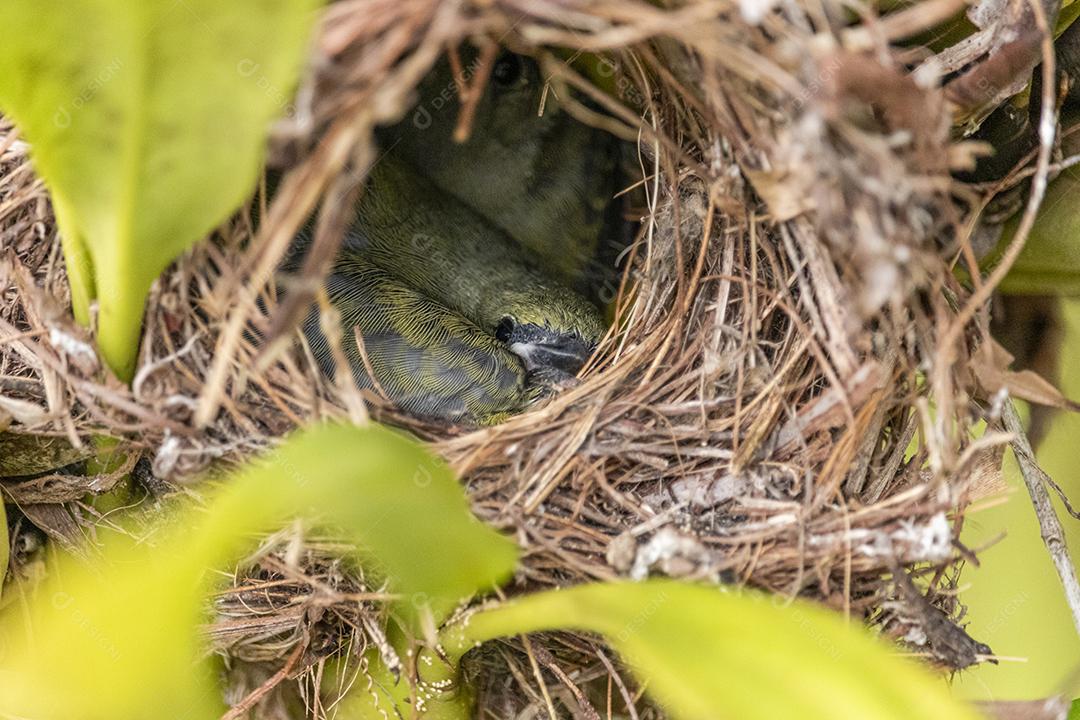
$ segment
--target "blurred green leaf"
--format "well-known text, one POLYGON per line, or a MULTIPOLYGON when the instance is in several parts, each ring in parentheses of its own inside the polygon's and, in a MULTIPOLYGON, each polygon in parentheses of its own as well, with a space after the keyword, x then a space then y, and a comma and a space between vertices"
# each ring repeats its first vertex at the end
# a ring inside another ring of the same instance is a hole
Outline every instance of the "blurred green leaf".
POLYGON ((1073 700, 1067 720, 1080 720, 1080 699, 1073 700))
POLYGON ((814 719, 907 720, 934 719, 967 720, 979 717, 973 709, 952 699, 943 682, 908 661, 895 656, 896 649, 872 640, 860 625, 847 626, 835 613, 799 600, 784 606, 766 597, 668 581, 652 581, 648 583, 592 585, 534 595, 473 615, 444 638, 444 645, 461 653, 481 641, 529 632, 572 628, 600 633, 616 648, 649 690, 677 719, 736 718, 743 720, 786 718, 814 719))
MULTIPOLYGON (((1013 453, 1007 452, 1002 469, 1004 484, 1000 490, 978 501, 966 515, 960 540, 962 546, 984 548, 979 554, 979 564, 964 567, 964 587, 958 598, 968 609, 965 618, 967 632, 1003 656, 1023 658, 1023 662, 984 663, 956 675, 953 685, 955 693, 969 700, 1008 701, 1055 696, 1062 692, 1062 677, 1074 670, 1080 661, 1080 643, 1064 593, 1041 535, 1039 524, 1013 453)), ((1068 498, 1080 495, 1080 475, 1075 471, 1080 461, 1080 413, 1055 412, 1036 451, 1041 468, 1058 483, 1068 498)), ((1052 334, 1062 334, 1060 348, 1040 347, 1038 353, 1057 352, 1059 365, 1055 381, 1067 397, 1080 398, 1080 299, 1067 299, 1060 304, 1052 334)), ((1080 547, 1080 522, 1070 521, 1057 495, 1050 500, 1064 523, 1065 541, 1070 548, 1080 547)), ((1042 330, 1033 326, 1028 332, 1037 336, 1042 330)), ((1026 318, 1033 325, 1043 319, 1026 318)))
POLYGON ((1075 0, 1068 0, 1062 4, 1055 30, 1055 37, 1057 37, 1071 26, 1080 15, 1080 3, 1075 0))
POLYGON ((449 469, 401 434, 375 425, 365 428, 326 425, 296 435, 262 461, 251 464, 210 493, 206 509, 187 508, 170 515, 169 523, 147 537, 134 538, 118 534, 106 538, 103 563, 87 565, 62 557, 27 605, 13 604, 0 617, 0 644, 8 649, 0 660, 0 716, 32 717, 36 720, 121 720, 162 716, 200 719, 220 716, 220 691, 203 656, 198 632, 213 574, 249 551, 257 535, 298 515, 336 524, 376 559, 391 591, 402 593, 398 609, 407 616, 428 605, 443 613, 459 599, 495 585, 511 572, 517 556, 513 544, 471 517, 466 499, 449 469))
MULTIPOLYGON (((359 678, 360 685, 355 684, 336 707, 336 718, 343 720, 383 720, 406 718, 413 720, 472 720, 477 717, 474 706, 475 696, 472 688, 458 676, 456 669, 440 667, 441 660, 430 655, 427 650, 420 650, 421 665, 429 669, 424 675, 424 683, 418 688, 412 685, 407 676, 396 677, 390 672, 374 647, 369 647, 362 661, 364 675, 359 678), (415 705, 421 712, 413 711, 415 705)), ((336 699, 342 688, 328 694, 328 700, 336 699)), ((337 677, 351 677, 347 671, 337 677)), ((330 674, 324 672, 324 677, 333 678, 330 674)))
MULTIPOLYGON (((1003 291, 1010 293, 1023 293, 1073 295, 1080 294, 1080 168, 1072 168, 1065 171, 1051 183, 1030 235, 1016 262, 1000 286, 1003 291)), ((989 265, 995 262, 1015 230, 1019 218, 1014 218, 1007 224, 997 252, 989 259, 989 265)))
POLYGON ((72 0, 56 3, 33 0, 4 0, 0 5, 4 41, 0 45, 0 106, 31 142, 35 167, 49 187, 62 235, 76 316, 87 324, 91 300, 99 300, 98 340, 104 357, 120 376, 129 380, 133 372, 145 298, 151 284, 167 265, 236 209, 254 184, 272 118, 285 114, 319 0, 289 0, 222 2, 215 0, 72 0))

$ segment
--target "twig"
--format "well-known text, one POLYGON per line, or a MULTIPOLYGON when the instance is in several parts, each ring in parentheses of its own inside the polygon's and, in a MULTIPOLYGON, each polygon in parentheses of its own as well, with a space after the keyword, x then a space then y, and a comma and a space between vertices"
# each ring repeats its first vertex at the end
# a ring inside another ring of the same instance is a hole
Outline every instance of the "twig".
POLYGON ((527 635, 521 635, 520 637, 527 654, 533 673, 543 697, 550 718, 554 719, 558 717, 555 711, 553 703, 535 656, 531 643, 527 635))
POLYGON ((244 715, 258 703, 265 696, 287 678, 302 655, 305 647, 302 643, 297 645, 286 661, 282 668, 223 715, 221 720, 236 720, 244 715))
POLYGON ((1043 483, 1050 479, 1038 465, 1019 416, 1011 399, 1004 403, 1002 415, 1005 428, 1016 437, 1012 444, 1039 523, 1041 535, 1060 578, 1078 635, 1080 635, 1080 586, 1074 566, 1069 555, 1062 526, 1051 503, 1049 494, 1043 483))
POLYGON ((614 681, 622 696, 628 712, 632 720, 638 720, 635 701, 619 674, 611 662, 598 647, 595 652, 597 656, 608 671, 610 678, 614 681))
POLYGON ((535 645, 531 647, 539 663, 543 664, 551 673, 555 675, 570 693, 578 704, 578 710, 584 720, 601 720, 600 716, 589 700, 582 691, 571 679, 561 667, 552 653, 546 648, 540 645, 535 645))

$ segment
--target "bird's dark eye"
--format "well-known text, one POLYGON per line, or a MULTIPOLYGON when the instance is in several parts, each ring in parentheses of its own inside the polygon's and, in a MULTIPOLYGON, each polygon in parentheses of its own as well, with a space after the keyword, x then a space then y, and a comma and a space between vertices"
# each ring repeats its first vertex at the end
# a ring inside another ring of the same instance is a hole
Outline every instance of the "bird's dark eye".
POLYGON ((509 342, 510 339, 515 326, 513 319, 508 316, 501 319, 495 331, 495 336, 497 340, 504 343, 509 342))
POLYGON ((511 88, 521 83, 525 73, 524 61, 521 56, 508 52, 504 52, 498 57, 492 70, 492 81, 501 88, 511 88))

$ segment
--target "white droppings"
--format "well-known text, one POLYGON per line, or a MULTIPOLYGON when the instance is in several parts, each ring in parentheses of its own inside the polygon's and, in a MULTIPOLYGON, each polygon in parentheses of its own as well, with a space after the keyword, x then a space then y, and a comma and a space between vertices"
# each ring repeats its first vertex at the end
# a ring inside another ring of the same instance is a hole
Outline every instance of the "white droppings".
POLYGON ((156 454, 152 463, 152 472, 155 477, 162 478, 167 478, 176 466, 181 456, 181 441, 166 428, 163 441, 156 454))
POLYGON ((752 25, 759 25, 764 19, 767 14, 772 11, 778 3, 778 0, 739 0, 739 9, 743 20, 752 25))
POLYGON ((711 553, 695 538, 682 534, 670 527, 663 527, 649 541, 639 547, 629 574, 632 579, 640 581, 647 578, 651 569, 656 566, 668 576, 679 577, 698 573, 711 564, 711 553))
POLYGON ((807 538, 807 542, 813 546, 850 545, 852 553, 873 558, 884 557, 907 561, 943 561, 949 559, 952 553, 952 529, 944 512, 935 513, 924 525, 912 520, 901 520, 896 528, 890 532, 878 529, 858 528, 846 532, 828 533, 807 538))
POLYGON ((925 646, 928 641, 928 637, 922 628, 917 626, 911 626, 903 637, 903 641, 916 646, 925 646))
POLYGON ((741 473, 736 475, 715 473, 712 477, 699 475, 682 478, 672 483, 671 490, 678 502, 697 508, 710 507, 742 495, 749 489, 750 483, 747 477, 741 473))
POLYGON ((943 561, 951 557, 952 549, 952 529, 944 512, 939 512, 932 516, 927 524, 921 527, 911 521, 902 521, 899 529, 893 533, 892 538, 894 542, 907 544, 911 556, 924 560, 933 561, 943 561))
POLYGON ((50 328, 49 335, 50 343, 62 353, 78 363, 90 367, 96 368, 98 364, 96 352, 90 344, 71 335, 62 329, 54 326, 50 328))

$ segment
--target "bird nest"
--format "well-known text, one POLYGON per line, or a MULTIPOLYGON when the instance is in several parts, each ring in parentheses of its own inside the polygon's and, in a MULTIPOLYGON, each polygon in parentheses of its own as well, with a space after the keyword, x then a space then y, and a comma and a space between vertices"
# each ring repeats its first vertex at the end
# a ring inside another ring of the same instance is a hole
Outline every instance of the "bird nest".
MULTIPOLYGON (((151 290, 136 380, 124 386, 102 368, 89 333, 71 319, 62 256, 46 193, 28 163, 26 146, 9 125, 0 129, 0 336, 0 411, 14 433, 63 438, 77 456, 94 436, 114 436, 127 463, 111 476, 80 473, 69 467, 3 481, 3 489, 26 516, 17 525, 16 572, 38 531, 72 548, 106 515, 85 496, 109 490, 129 472, 153 498, 213 465, 238 462, 298 426, 324 418, 379 419, 412 430, 458 471, 480 518, 514 537, 524 552, 510 592, 589 581, 662 574, 813 598, 877 624, 948 666, 967 665, 975 656, 948 652, 929 617, 961 617, 951 588, 968 551, 956 542, 966 506, 996 483, 1001 443, 973 440, 972 427, 990 407, 972 369, 975 349, 983 340, 986 296, 959 283, 951 266, 967 247, 979 196, 961 191, 950 173, 971 154, 955 137, 941 78, 912 76, 908 69, 932 53, 901 41, 941 21, 940 14, 841 24, 841 4, 694 1, 662 6, 623 0, 343 0, 326 8, 300 92, 273 134, 271 162, 285 170, 275 197, 255 196, 265 222, 256 230, 245 212, 175 263, 151 290), (633 143, 639 167, 624 209, 636 236, 621 261, 615 324, 576 386, 495 427, 448 427, 403 416, 377 396, 320 374, 295 320, 301 313, 278 298, 276 272, 298 227, 318 208, 314 259, 289 282, 332 314, 317 288, 365 171, 375 157, 372 128, 401 118, 414 88, 439 57, 467 41, 484 50, 500 44, 536 56, 564 108, 633 143), (901 567, 916 578, 916 598, 897 577, 901 567)), ((380 641, 380 602, 355 571, 338 564, 339 544, 292 528, 272 537, 217 598, 210 636, 219 652, 235 659, 234 699, 274 716, 274 685, 295 685, 313 707, 323 659, 337 649, 380 641)), ((502 644, 483 661, 497 670, 479 698, 503 718, 540 699, 538 681, 571 706, 587 701, 572 689, 593 679, 619 673, 592 639, 566 635, 527 645, 502 644), (543 672, 529 672, 528 656, 538 657, 543 672)))

